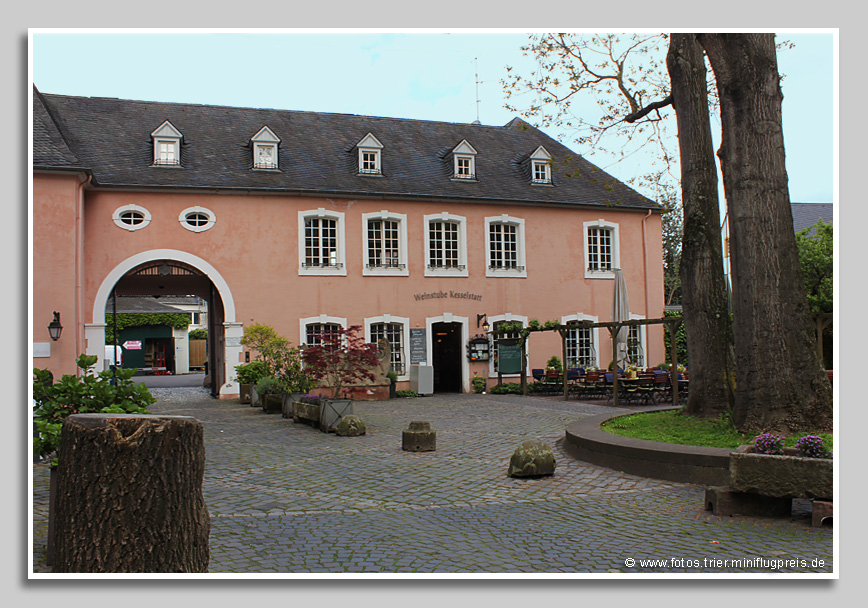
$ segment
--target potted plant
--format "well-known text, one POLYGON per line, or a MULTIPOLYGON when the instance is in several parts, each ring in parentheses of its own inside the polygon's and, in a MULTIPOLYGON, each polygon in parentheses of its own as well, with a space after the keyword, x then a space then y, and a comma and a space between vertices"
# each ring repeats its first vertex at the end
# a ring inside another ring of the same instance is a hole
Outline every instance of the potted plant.
POLYGON ((265 376, 256 383, 256 393, 258 394, 263 411, 268 414, 282 412, 283 395, 285 386, 281 380, 273 376, 265 376))
MULTIPOLYGON (((276 378, 280 386, 276 393, 279 397, 281 411, 284 417, 290 417, 292 404, 295 397, 308 391, 311 384, 311 380, 304 366, 300 350, 292 346, 289 340, 279 334, 270 326, 258 322, 245 328, 241 343, 257 353, 257 369, 262 370, 262 377, 269 376, 276 378)), ((255 383, 251 392, 251 406, 260 395, 255 383)), ((270 397, 272 408, 275 397, 270 397)))
POLYGON ((801 437, 794 448, 784 448, 784 436, 769 433, 764 433, 756 437, 753 445, 743 445, 730 455, 730 487, 734 491, 778 497, 832 499, 833 469, 832 453, 825 449, 819 437, 811 435, 801 437))
POLYGON ((262 378, 267 374, 266 362, 257 360, 248 363, 235 366, 236 378, 240 386, 240 399, 242 403, 251 403, 251 388, 262 378))
POLYGON ((305 368, 312 382, 331 389, 331 397, 323 400, 321 411, 321 428, 325 431, 331 430, 341 416, 353 413, 351 397, 358 383, 375 381, 376 377, 374 371, 380 364, 376 344, 366 343, 360 335, 361 327, 357 325, 345 329, 340 327, 335 331, 322 334, 320 343, 306 347, 303 352, 305 368))
POLYGON ((312 394, 301 394, 292 404, 292 418, 295 423, 304 422, 319 426, 321 407, 321 396, 312 394))
POLYGON ((390 399, 394 399, 396 394, 396 384, 398 375, 395 371, 391 370, 385 375, 390 380, 389 397, 390 399))

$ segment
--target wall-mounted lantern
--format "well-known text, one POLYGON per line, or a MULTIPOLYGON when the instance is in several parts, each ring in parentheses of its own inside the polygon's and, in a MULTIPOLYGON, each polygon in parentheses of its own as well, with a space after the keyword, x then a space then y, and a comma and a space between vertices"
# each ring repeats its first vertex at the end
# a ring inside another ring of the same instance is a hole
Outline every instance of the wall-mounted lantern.
POLYGON ((50 336, 53 341, 57 341, 61 334, 63 328, 60 322, 60 316, 59 312, 53 312, 54 317, 52 321, 48 326, 48 331, 50 336))

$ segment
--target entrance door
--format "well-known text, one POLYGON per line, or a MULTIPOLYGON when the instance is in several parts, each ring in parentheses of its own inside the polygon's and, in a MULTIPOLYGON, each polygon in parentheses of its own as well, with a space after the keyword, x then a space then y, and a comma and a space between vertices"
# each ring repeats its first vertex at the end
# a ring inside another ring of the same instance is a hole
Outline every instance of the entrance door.
POLYGON ((461 323, 433 323, 432 328, 432 338, 433 380, 435 392, 462 392, 462 376, 461 323))

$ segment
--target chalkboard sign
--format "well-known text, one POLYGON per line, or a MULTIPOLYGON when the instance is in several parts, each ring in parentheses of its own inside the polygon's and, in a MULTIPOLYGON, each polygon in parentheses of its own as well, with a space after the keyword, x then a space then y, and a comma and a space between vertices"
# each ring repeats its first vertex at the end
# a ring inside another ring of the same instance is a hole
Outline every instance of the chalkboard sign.
POLYGON ((506 374, 520 373, 522 370, 522 350, 520 345, 516 344, 512 345, 500 343, 498 346, 498 372, 506 374))
POLYGON ((426 328, 410 328, 410 364, 422 364, 427 363, 427 353, 426 332, 426 328))

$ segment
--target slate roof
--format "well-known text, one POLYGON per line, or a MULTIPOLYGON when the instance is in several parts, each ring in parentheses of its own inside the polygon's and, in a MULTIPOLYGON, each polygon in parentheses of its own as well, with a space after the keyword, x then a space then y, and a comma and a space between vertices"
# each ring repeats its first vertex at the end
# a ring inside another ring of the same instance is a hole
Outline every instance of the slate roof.
POLYGON ((814 225, 821 219, 826 223, 832 223, 833 219, 833 204, 809 203, 791 203, 792 213, 793 217, 794 231, 797 232, 803 229, 814 225))
MULTIPOLYGON (((92 174, 96 187, 212 189, 354 197, 445 199, 622 207, 646 210, 662 208, 588 162, 549 136, 517 119, 502 127, 325 113, 152 102, 42 94, 34 91, 34 111, 43 104, 69 151, 64 154, 56 135, 34 152, 34 167, 38 169, 64 159, 73 164, 78 159, 92 174), (167 120, 183 134, 180 168, 152 167, 153 147, 150 134, 167 120), (280 138, 279 171, 252 170, 251 138, 266 125, 280 138), (357 143, 370 132, 382 143, 382 177, 357 176, 357 143), (465 138, 477 151, 477 182, 453 182, 450 151, 465 138), (528 158, 541 144, 554 156, 553 186, 531 185, 528 158), (565 177, 564 168, 580 172, 576 177, 565 177)), ((42 118, 34 121, 34 132, 49 129, 42 118)))
POLYGON ((47 168, 73 170, 83 168, 82 164, 69 148, 47 110, 38 92, 34 88, 33 103, 33 165, 47 168))
MULTIPOLYGON (((165 303, 161 302, 162 298, 158 299, 154 297, 138 296, 117 296, 117 313, 185 313, 190 312, 165 303)), ((106 314, 112 314, 113 310, 113 303, 110 297, 106 306, 106 314)))

